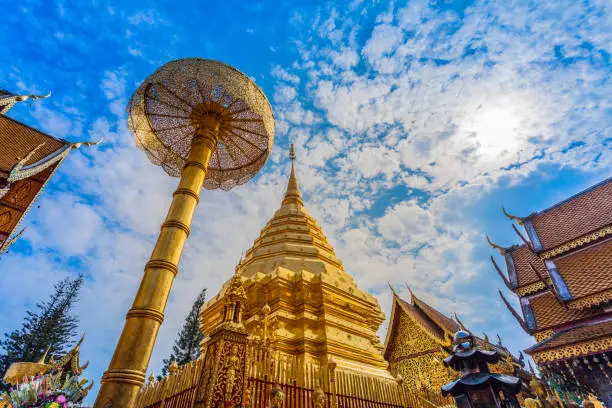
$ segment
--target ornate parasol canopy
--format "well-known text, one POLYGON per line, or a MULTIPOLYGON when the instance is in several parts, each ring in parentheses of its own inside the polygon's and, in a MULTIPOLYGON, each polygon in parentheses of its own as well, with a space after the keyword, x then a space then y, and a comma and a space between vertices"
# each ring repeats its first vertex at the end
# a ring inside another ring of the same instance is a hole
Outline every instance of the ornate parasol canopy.
POLYGON ((218 143, 210 160, 204 186, 208 189, 228 190, 251 179, 263 166, 273 146, 274 130, 274 118, 270 104, 260 88, 244 74, 232 67, 217 61, 193 58, 170 61, 149 76, 132 96, 128 106, 128 126, 135 136, 137 146, 145 151, 152 162, 163 167, 169 175, 177 177, 181 174, 202 116, 213 112, 219 120, 218 143))

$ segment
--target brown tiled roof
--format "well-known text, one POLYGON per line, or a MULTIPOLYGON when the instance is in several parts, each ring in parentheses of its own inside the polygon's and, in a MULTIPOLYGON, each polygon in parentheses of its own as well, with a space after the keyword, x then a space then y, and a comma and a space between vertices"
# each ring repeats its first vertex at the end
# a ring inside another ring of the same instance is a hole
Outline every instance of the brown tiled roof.
POLYGON ((424 312, 426 316, 439 326, 443 330, 451 334, 456 332, 456 331, 460 330, 460 326, 454 321, 448 317, 444 315, 418 298, 412 294, 412 299, 414 304, 424 312))
POLYGON ((582 192, 555 206, 534 215, 530 218, 533 226, 536 231, 544 250, 548 250, 589 233, 612 224, 612 177, 588 190, 582 192))
POLYGON ((571 253, 554 261, 572 296, 576 299, 597 293, 612 288, 612 239, 605 241, 577 252, 571 253))
POLYGON ((8 173, 17 162, 19 158, 23 158, 33 149, 42 143, 44 143, 24 165, 29 165, 38 161, 54 153, 67 145, 68 142, 56 139, 39 131, 3 115, 0 115, 0 172, 8 173))
POLYGON ((573 321, 584 319, 593 316, 592 312, 588 310, 565 309, 550 291, 529 298, 529 303, 532 308, 537 327, 536 331, 564 325, 573 321))
POLYGON ((518 285, 520 287, 525 286, 539 281, 537 276, 530 267, 529 264, 531 263, 541 275, 542 277, 547 278, 549 277, 543 262, 537 255, 524 245, 515 247, 510 252, 516 270, 518 285))
POLYGON ((612 318, 606 321, 594 323, 588 323, 580 325, 560 331, 548 338, 525 350, 530 353, 538 352, 577 343, 584 342, 607 336, 612 336, 612 318))
POLYGON ((19 224, 31 205, 59 164, 62 157, 59 153, 67 153, 68 142, 54 138, 0 114, 0 175, 7 176, 20 159, 24 158, 38 146, 42 144, 28 160, 21 165, 27 166, 53 156, 54 160, 43 161, 44 165, 36 166, 36 171, 29 170, 29 177, 13 181, 10 185, 10 189, 0 199, 0 248, 7 241, 16 230, 19 224))

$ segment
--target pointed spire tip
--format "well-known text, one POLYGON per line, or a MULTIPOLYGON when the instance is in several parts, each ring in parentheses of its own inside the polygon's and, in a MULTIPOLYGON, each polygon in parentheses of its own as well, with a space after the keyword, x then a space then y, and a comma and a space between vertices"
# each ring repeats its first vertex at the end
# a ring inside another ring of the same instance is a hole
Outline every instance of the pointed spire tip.
POLYGON ((294 168, 294 164, 296 156, 294 146, 295 145, 291 144, 289 155, 289 157, 291 160, 291 171, 285 195, 282 204, 294 204, 303 205, 301 194, 297 181, 294 168))

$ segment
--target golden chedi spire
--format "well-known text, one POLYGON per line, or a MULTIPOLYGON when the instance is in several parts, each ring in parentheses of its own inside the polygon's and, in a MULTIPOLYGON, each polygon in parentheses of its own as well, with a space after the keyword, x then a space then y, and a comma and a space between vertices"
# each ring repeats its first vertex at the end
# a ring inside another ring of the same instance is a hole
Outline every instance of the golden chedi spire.
POLYGON ((304 205, 299 187, 295 173, 295 160, 296 158, 294 146, 292 143, 290 149, 289 157, 291 161, 291 171, 288 183, 287 188, 282 204, 283 206, 293 204, 297 205, 302 206, 304 205))
MULTIPOLYGON (((250 277, 255 273, 270 273, 282 265, 296 273, 305 270, 316 273, 340 271, 344 274, 342 263, 336 256, 333 248, 328 242, 320 227, 304 206, 295 171, 295 162, 296 154, 292 144, 289 155, 291 162, 291 169, 285 194, 280 207, 262 230, 260 236, 255 241, 253 246, 247 251, 242 268, 245 277, 250 277), (310 266, 304 267, 294 265, 295 261, 310 266)), ((347 275, 347 279, 353 280, 347 275)))
MULTIPOLYGON (((243 322, 248 335, 256 336, 265 319, 275 319, 278 323, 273 334, 275 349, 296 364, 292 375, 297 374, 298 385, 308 383, 309 364, 327 365, 331 359, 337 363, 338 370, 356 371, 379 377, 390 378, 382 354, 383 347, 376 333, 385 318, 377 301, 373 295, 359 289, 352 276, 347 273, 320 227, 305 207, 296 176, 295 161, 295 150, 293 145, 289 153, 291 168, 286 191, 279 207, 238 266, 246 294, 243 322)), ((217 296, 203 306, 200 316, 202 332, 211 333, 222 323, 224 300, 231 295, 233 278, 229 278, 217 296)))

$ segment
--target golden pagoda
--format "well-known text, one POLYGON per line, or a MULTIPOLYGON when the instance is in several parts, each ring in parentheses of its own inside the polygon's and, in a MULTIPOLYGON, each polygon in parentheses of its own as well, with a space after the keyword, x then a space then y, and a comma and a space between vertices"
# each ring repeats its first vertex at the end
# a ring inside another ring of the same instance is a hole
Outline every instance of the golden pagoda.
MULTIPOLYGON (((286 192, 280 206, 238 266, 246 296, 243 318, 245 328, 251 339, 272 342, 275 350, 275 359, 286 362, 291 368, 292 373, 275 375, 290 375, 301 386, 312 387, 325 380, 323 373, 320 378, 311 373, 326 372, 322 368, 333 360, 338 371, 356 372, 386 379, 393 379, 382 356, 383 345, 376 333, 385 317, 375 297, 359 289, 353 279, 345 270, 318 224, 305 208, 295 173, 293 144, 290 151, 291 171, 286 192)), ((219 293, 202 307, 200 318, 202 331, 210 334, 223 320, 225 299, 234 278, 225 283, 219 293)))

